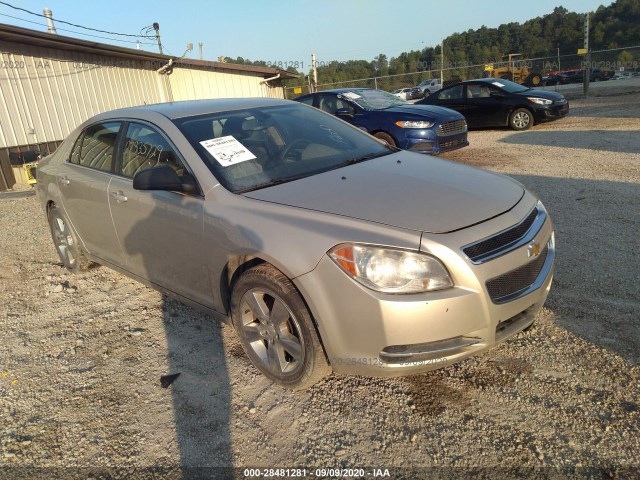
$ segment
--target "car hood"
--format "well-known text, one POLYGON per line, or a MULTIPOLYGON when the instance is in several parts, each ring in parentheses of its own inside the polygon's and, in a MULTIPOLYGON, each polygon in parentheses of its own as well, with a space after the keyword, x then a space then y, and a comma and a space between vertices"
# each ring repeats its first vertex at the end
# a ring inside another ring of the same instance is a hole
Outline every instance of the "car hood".
POLYGON ((531 89, 523 92, 518 92, 515 94, 524 97, 538 97, 555 101, 561 100, 565 98, 563 95, 556 92, 544 90, 535 89, 531 89))
POLYGON ((402 115, 408 115, 425 117, 442 122, 457 120, 465 118, 461 114, 451 109, 443 107, 430 105, 424 105, 408 104, 403 106, 391 107, 380 111, 402 115))
POLYGON ((457 230, 479 223, 510 210, 524 196, 524 189, 520 184, 507 177, 449 161, 404 151, 298 180, 245 193, 249 198, 384 224, 401 228, 434 233, 443 233, 457 230))

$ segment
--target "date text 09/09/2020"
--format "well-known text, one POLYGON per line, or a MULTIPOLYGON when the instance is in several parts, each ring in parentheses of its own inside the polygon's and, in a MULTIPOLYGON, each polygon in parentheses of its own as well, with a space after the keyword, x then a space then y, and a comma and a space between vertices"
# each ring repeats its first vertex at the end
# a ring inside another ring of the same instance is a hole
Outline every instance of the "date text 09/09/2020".
POLYGON ((389 470, 385 468, 373 468, 369 469, 359 468, 318 468, 314 469, 300 468, 245 468, 242 475, 246 478, 307 478, 311 477, 322 478, 361 478, 365 477, 382 478, 390 478, 389 470))

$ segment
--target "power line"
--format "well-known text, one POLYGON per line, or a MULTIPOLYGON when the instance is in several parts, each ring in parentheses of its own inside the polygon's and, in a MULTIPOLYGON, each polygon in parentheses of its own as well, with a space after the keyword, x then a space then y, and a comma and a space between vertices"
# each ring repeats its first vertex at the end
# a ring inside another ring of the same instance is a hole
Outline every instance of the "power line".
MULTIPOLYGON (((102 36, 94 35, 67 29, 61 28, 57 28, 57 30, 73 33, 80 35, 109 40, 113 41, 133 44, 150 45, 154 45, 153 43, 147 42, 141 42, 129 40, 118 39, 102 36)), ((6 14, 0 14, 3 16, 28 23, 37 25, 42 26, 46 26, 41 23, 24 19, 6 14)))
MULTIPOLYGON (((84 26, 76 24, 62 20, 51 18, 56 22, 66 24, 75 27, 93 31, 106 34, 113 35, 131 37, 137 38, 144 37, 140 35, 127 34, 102 30, 84 26)), ((10 4, 2 1, 0 1, 0 4, 11 8, 17 10, 25 12, 32 15, 44 18, 48 18, 44 15, 19 7, 10 4)))

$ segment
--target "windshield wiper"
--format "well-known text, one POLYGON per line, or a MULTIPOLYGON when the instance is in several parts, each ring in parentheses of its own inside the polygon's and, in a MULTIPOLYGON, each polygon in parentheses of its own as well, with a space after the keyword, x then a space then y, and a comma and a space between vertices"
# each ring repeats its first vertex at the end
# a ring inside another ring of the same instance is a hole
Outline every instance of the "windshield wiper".
POLYGON ((270 181, 235 191, 234 193, 240 194, 245 193, 252 191, 285 183, 295 180, 304 178, 310 175, 306 174, 301 175, 283 178, 279 178, 271 180, 270 181))
MULTIPOLYGON (((389 152, 384 152, 372 153, 357 157, 354 158, 349 160, 344 164, 342 165, 351 165, 357 163, 388 155, 395 152, 393 150, 389 152)), ((393 147, 389 146, 387 147, 391 148, 393 147)))

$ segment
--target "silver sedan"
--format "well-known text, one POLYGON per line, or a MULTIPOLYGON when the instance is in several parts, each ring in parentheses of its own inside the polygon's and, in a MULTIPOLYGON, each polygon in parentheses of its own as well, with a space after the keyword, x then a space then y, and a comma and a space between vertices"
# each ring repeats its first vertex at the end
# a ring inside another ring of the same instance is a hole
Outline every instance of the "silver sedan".
POLYGON ((248 358, 269 378, 284 387, 305 388, 332 372, 383 376, 413 374, 445 366, 480 352, 530 326, 546 299, 552 280, 555 249, 552 223, 542 203, 512 179, 448 161, 394 149, 334 117, 300 103, 267 99, 222 99, 127 108, 98 115, 82 124, 39 166, 37 192, 49 222, 54 244, 66 268, 77 273, 95 263, 110 267, 234 325, 248 358))

